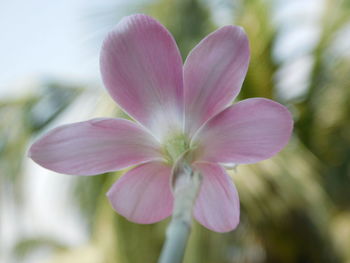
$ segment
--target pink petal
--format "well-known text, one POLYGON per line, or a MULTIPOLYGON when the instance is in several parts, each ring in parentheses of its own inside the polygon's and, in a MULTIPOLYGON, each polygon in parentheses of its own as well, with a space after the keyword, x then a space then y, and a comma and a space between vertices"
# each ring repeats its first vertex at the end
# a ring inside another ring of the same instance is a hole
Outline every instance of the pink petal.
POLYGON ((115 171, 133 165, 152 160, 161 158, 158 143, 135 123, 122 119, 96 119, 88 121, 61 126, 51 131, 32 145, 29 152, 30 157, 36 162, 46 168, 61 173, 80 175, 93 175, 110 171, 115 171))
POLYGON ((219 164, 201 162, 197 162, 193 165, 201 172, 203 179, 199 194, 196 201, 194 209, 194 217, 203 225, 207 228, 217 232, 227 232, 235 229, 239 222, 240 209, 238 193, 230 178, 219 164))
POLYGON ((129 220, 136 223, 148 224, 160 221, 167 217, 172 213, 173 203, 173 198, 170 186, 171 167, 159 162, 151 162, 139 166, 129 171, 123 176, 112 186, 107 195, 114 209, 129 220))
POLYGON ((168 130, 182 130, 183 114, 183 89, 182 60, 179 51, 173 38, 167 30, 162 25, 152 18, 145 15, 138 14, 124 18, 108 36, 105 40, 102 48, 100 62, 102 77, 105 85, 111 95, 118 104, 129 114, 161 138, 168 130))
POLYGON ((199 160, 224 163, 254 163, 271 157, 277 153, 288 143, 293 127, 293 121, 290 113, 287 108, 276 102, 267 99, 259 98, 255 98, 242 101, 228 108, 214 117, 203 126, 195 136, 192 142, 192 147, 198 147, 196 157, 199 160))
POLYGON ((207 120, 225 108, 236 96, 239 92, 247 71, 249 60, 249 45, 247 37, 242 28, 234 26, 226 26, 212 33, 199 43, 191 52, 185 63, 184 69, 185 97, 186 129, 191 135, 207 120))

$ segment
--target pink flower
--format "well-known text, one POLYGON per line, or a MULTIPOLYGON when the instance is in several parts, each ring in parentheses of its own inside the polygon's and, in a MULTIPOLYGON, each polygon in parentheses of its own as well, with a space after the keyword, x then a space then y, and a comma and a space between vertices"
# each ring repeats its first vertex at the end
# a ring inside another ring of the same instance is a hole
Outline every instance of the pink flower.
POLYGON ((291 135, 293 123, 290 113, 285 107, 268 99, 258 98, 244 100, 234 105, 230 104, 240 91, 249 64, 249 47, 248 40, 242 28, 234 26, 225 26, 212 33, 200 42, 190 53, 183 66, 180 54, 174 39, 166 29, 154 19, 145 15, 138 14, 124 18, 107 37, 102 47, 100 63, 103 82, 112 97, 136 122, 123 119, 105 118, 65 125, 52 130, 32 145, 30 155, 33 160, 44 167, 57 172, 76 175, 93 175, 122 169, 136 165, 112 186, 107 195, 114 209, 129 220, 138 223, 154 223, 171 215, 173 206, 173 198, 170 185, 171 169, 176 159, 186 150, 190 151, 192 169, 198 169, 203 177, 201 188, 194 208, 194 218, 206 227, 217 232, 225 232, 234 229, 239 221, 239 198, 234 185, 222 165, 254 163, 271 157, 281 150, 287 143, 291 135))

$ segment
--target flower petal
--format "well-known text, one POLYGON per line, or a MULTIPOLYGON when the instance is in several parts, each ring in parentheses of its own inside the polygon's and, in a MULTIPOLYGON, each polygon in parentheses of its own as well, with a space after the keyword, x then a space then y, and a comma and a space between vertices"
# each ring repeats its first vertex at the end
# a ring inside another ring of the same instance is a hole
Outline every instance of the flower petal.
POLYGON ((122 119, 93 119, 93 120, 66 125, 57 128, 51 131, 32 145, 29 151, 29 155, 35 162, 48 169, 62 173, 78 175, 93 175, 110 171, 115 171, 133 165, 161 158, 161 155, 158 144, 151 136, 135 123, 122 119))
POLYGON ((293 121, 290 113, 287 108, 278 103, 271 100, 260 98, 255 98, 242 101, 228 108, 217 115, 207 122, 198 132, 192 142, 192 147, 198 146, 196 157, 199 160, 224 163, 254 163, 271 157, 281 150, 288 142, 293 128, 293 121))
POLYGON ((203 40, 192 50, 187 59, 184 66, 185 109, 186 119, 186 131, 191 135, 206 121, 225 108, 236 96, 239 92, 247 71, 249 60, 249 45, 247 37, 242 28, 235 26, 226 26, 212 33, 203 40))
POLYGON ((230 178, 222 167, 218 164, 202 162, 197 162, 193 165, 201 172, 203 179, 199 194, 196 201, 194 209, 194 217, 203 225, 207 228, 217 232, 227 232, 235 229, 239 222, 240 209, 238 193, 230 178))
POLYGON ((125 111, 161 138, 168 130, 182 130, 183 122, 183 89, 182 60, 179 51, 173 38, 167 30, 162 25, 152 18, 145 15, 138 14, 124 18, 117 26, 107 37, 104 42, 101 53, 100 63, 102 76, 104 83, 109 92, 114 99, 125 111))
POLYGON ((151 162, 139 166, 129 171, 124 175, 112 186, 107 195, 114 209, 129 220, 136 223, 148 224, 160 221, 167 217, 172 213, 173 203, 173 198, 170 186, 171 167, 159 162, 151 162))

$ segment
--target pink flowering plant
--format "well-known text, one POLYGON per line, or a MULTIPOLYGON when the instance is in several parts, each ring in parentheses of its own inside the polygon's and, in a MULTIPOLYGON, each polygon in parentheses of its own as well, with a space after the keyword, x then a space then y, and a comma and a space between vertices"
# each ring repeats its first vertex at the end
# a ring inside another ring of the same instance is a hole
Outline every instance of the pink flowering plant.
POLYGON ((60 173, 89 176, 132 167, 112 186, 107 195, 113 208, 120 214, 133 222, 145 224, 157 222, 164 219, 172 214, 174 205, 174 194, 171 183, 175 164, 180 159, 187 164, 190 169, 199 173, 201 177, 200 187, 193 206, 193 217, 206 228, 219 232, 225 232, 233 230, 239 222, 240 206, 236 188, 225 170, 225 166, 253 163, 270 158, 281 150, 287 143, 291 135, 293 124, 291 114, 284 106, 269 99, 259 98, 247 99, 232 105, 231 103, 239 93, 248 68, 250 53, 248 39, 242 28, 230 25, 220 28, 203 39, 189 54, 184 65, 174 39, 164 26, 149 16, 138 14, 124 18, 106 38, 102 47, 100 63, 103 82, 109 93, 116 102, 134 121, 118 118, 103 118, 65 125, 52 130, 34 143, 30 149, 30 157, 37 163, 46 168, 60 173))

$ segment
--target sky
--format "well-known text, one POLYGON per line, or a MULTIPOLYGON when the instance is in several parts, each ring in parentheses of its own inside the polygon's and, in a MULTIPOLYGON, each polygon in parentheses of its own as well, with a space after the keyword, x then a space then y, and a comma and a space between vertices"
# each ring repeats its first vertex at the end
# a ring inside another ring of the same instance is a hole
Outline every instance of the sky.
POLYGON ((88 1, 80 0, 62 0, 58 1, 36 0, 13 0, 9 1, 1 1, 0 16, 0 97, 18 95, 28 91, 31 82, 38 79, 47 78, 86 80, 99 80, 98 60, 99 48, 103 33, 101 30, 107 32, 108 28, 98 29, 91 24, 91 16, 96 10, 97 5, 108 8, 111 4, 115 4, 119 1, 105 0, 92 0, 88 1))

